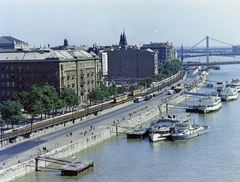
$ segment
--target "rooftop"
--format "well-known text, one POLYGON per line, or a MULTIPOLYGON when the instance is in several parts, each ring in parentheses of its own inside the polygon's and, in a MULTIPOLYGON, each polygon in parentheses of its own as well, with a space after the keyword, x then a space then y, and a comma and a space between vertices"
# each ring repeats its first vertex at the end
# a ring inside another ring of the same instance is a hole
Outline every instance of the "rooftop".
POLYGON ((85 51, 81 50, 51 50, 43 51, 45 50, 40 50, 38 51, 33 51, 9 52, 4 52, 0 53, 0 60, 1 62, 6 61, 17 61, 15 60, 23 61, 42 60, 47 60, 52 59, 63 60, 61 61, 67 60, 86 59, 93 58, 94 56, 85 51))
POLYGON ((0 37, 0 44, 11 44, 15 42, 16 43, 20 43, 18 44, 22 43, 25 43, 26 45, 26 43, 20 40, 10 36, 4 36, 0 37))

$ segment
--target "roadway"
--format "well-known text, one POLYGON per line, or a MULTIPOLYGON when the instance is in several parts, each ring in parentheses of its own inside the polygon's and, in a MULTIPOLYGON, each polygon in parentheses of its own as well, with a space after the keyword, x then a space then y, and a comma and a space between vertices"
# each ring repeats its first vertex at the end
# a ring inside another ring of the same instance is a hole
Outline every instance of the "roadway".
POLYGON ((0 167, 5 168, 18 163, 18 161, 24 161, 37 156, 40 151, 44 153, 43 146, 49 151, 54 149, 58 147, 61 147, 70 143, 82 139, 83 137, 87 137, 93 133, 98 133, 117 122, 121 122, 130 117, 128 113, 133 113, 132 117, 146 111, 143 108, 151 109, 158 104, 161 97, 166 94, 167 90, 165 92, 157 94, 155 97, 148 101, 144 101, 140 103, 136 103, 130 102, 123 104, 120 109, 113 109, 109 111, 99 115, 87 120, 76 122, 75 123, 51 132, 44 135, 38 136, 33 138, 25 139, 19 142, 15 143, 11 143, 1 148, 0 153, 0 167), (68 136, 65 134, 72 132, 72 136, 68 136), (87 133, 84 135, 85 130, 87 133), (91 127, 92 125, 92 129, 90 132, 91 127))
MULTIPOLYGON (((17 143, 10 143, 9 145, 3 146, 0 150, 0 169, 4 169, 16 164, 19 162, 25 161, 31 158, 35 157, 39 154, 48 151, 64 146, 72 142, 75 142, 91 135, 100 132, 104 130, 108 127, 113 126, 117 122, 122 122, 129 118, 131 113, 133 117, 138 115, 146 111, 146 109, 151 109, 161 103, 163 97, 167 96, 167 90, 170 88, 166 88, 164 91, 157 93, 155 97, 148 101, 144 101, 140 103, 136 103, 130 102, 124 104, 123 103, 119 110, 114 107, 110 110, 106 111, 103 111, 98 115, 86 120, 82 121, 77 121, 66 126, 50 132, 43 135, 25 139, 17 143), (65 134, 72 132, 72 136, 68 136, 65 134), (43 150, 43 147, 46 147, 46 150, 43 150)), ((190 72, 187 80, 189 85, 190 85, 194 77, 193 77, 190 72)))

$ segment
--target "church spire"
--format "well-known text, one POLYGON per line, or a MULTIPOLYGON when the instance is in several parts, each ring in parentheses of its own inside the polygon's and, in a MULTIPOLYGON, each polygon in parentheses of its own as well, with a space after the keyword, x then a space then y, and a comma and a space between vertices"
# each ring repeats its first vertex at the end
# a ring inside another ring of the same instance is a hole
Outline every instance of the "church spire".
POLYGON ((125 31, 123 28, 123 33, 121 33, 120 38, 119 45, 125 47, 127 46, 127 41, 125 33, 125 31))

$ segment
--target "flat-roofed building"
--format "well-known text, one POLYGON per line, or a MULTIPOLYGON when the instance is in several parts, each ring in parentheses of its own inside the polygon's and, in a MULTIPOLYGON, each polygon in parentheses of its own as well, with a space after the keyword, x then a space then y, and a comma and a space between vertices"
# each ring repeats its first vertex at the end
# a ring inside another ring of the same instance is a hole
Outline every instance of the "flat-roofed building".
POLYGON ((173 44, 168 42, 159 43, 157 42, 152 42, 149 44, 145 44, 140 48, 143 49, 151 49, 157 52, 158 54, 158 59, 160 63, 163 63, 167 61, 172 61, 170 60, 176 59, 176 54, 173 44))
POLYGON ((86 52, 81 50, 40 50, 36 52, 16 52, 0 53, 0 68, 1 72, 0 79, 0 102, 4 102, 12 97, 15 93, 23 91, 30 92, 33 85, 39 86, 43 86, 46 82, 55 88, 59 95, 63 88, 72 88, 77 94, 79 98, 80 102, 87 102, 87 94, 92 90, 99 87, 101 78, 100 70, 101 68, 98 56, 93 56, 86 52))
POLYGON ((115 80, 113 81, 120 83, 122 82, 131 83, 137 82, 146 78, 146 77, 150 77, 158 74, 158 58, 157 53, 149 49, 144 50, 134 49, 118 49, 120 50, 109 51, 108 54, 108 77, 109 81, 115 80))

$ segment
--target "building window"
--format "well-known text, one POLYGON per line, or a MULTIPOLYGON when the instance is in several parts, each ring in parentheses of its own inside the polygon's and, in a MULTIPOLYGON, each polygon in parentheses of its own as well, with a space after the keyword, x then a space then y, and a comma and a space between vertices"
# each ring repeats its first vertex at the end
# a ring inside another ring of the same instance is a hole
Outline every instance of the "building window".
POLYGON ((15 85, 14 81, 13 83, 12 81, 12 87, 16 86, 15 85))
POLYGON ((12 73, 12 78, 14 78, 14 73, 12 73))
POLYGON ((3 90, 2 92, 2 96, 6 95, 5 94, 3 90))
POLYGON ((9 78, 9 74, 6 74, 6 78, 9 78))
POLYGON ((8 68, 10 67, 6 66, 6 70, 10 69, 8 68))
POLYGON ((11 70, 14 70, 14 66, 11 66, 11 70))
POLYGON ((3 81, 1 85, 2 87, 3 89, 4 87, 4 83, 3 81))
POLYGON ((7 87, 9 87, 9 82, 7 82, 7 87))
POLYGON ((2 73, 2 78, 4 78, 4 73, 2 73))
POLYGON ((23 71, 21 66, 19 66, 18 71, 23 71))

